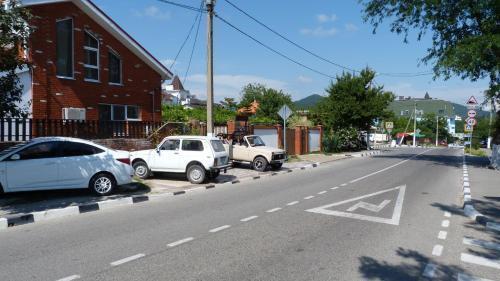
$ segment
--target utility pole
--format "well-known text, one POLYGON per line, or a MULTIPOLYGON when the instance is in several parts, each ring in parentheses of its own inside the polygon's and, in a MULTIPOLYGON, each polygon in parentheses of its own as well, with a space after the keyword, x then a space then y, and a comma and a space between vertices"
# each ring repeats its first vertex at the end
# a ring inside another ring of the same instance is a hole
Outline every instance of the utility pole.
POLYGON ((436 118, 436 147, 438 147, 438 138, 439 122, 439 115, 437 115, 436 118))
POLYGON ((414 110, 414 128, 413 143, 413 147, 416 147, 416 108, 417 104, 415 101, 414 110))
POLYGON ((213 84, 213 22, 214 8, 216 0, 206 0, 206 6, 208 14, 207 21, 207 136, 213 136, 213 105, 214 101, 213 84))

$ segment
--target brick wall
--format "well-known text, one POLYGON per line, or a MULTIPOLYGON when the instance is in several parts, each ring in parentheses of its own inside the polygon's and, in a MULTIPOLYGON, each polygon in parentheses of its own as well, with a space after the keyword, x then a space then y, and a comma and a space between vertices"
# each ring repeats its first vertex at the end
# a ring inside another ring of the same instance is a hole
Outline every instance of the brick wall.
POLYGON ((33 118, 41 118, 58 119, 62 118, 62 108, 69 107, 86 108, 86 118, 90 120, 98 120, 98 104, 115 104, 136 105, 140 106, 141 119, 145 121, 152 121, 154 116, 155 121, 159 121, 161 117, 161 95, 160 90, 162 77, 110 34, 73 4, 68 2, 39 5, 30 7, 33 17, 32 24, 35 28, 30 41, 30 53, 33 63, 33 118), (56 77, 56 20, 73 17, 74 33, 74 73, 75 79, 62 79, 56 77), (86 30, 99 39, 99 74, 100 82, 84 82, 84 52, 83 48, 84 36, 86 30), (122 76, 123 86, 108 85, 108 52, 110 48, 122 58, 122 76), (153 96, 149 93, 154 93, 155 101, 155 109, 153 110, 153 96))
POLYGON ((94 142, 107 147, 110 148, 119 150, 132 151, 150 149, 154 148, 154 146, 150 141, 143 139, 101 139, 97 140, 91 140, 94 142))

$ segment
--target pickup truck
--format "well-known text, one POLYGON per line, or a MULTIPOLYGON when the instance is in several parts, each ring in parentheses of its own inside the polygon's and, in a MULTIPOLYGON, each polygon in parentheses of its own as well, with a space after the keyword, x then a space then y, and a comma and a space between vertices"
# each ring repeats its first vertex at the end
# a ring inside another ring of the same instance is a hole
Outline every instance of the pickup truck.
POLYGON ((220 171, 225 170, 229 167, 229 156, 222 142, 218 139, 214 137, 200 136, 169 136, 162 140, 162 142, 154 149, 131 152, 131 162, 136 176, 142 179, 146 179, 154 172, 184 173, 189 181, 194 184, 204 183, 208 178, 213 179, 220 175, 220 171))
POLYGON ((248 135, 240 138, 237 140, 233 140, 232 144, 228 144, 224 145, 229 154, 230 159, 234 162, 247 162, 252 164, 253 169, 260 171, 265 171, 268 166, 275 170, 279 170, 286 160, 286 153, 284 150, 267 146, 259 136, 253 135, 248 135))

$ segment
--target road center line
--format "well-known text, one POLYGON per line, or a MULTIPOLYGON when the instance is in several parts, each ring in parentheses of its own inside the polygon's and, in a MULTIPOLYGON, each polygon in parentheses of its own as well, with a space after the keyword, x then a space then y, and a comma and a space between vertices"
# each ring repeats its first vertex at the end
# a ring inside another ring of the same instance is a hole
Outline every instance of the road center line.
POLYGON ((339 186, 342 186, 343 187, 347 185, 347 183, 344 183, 339 186))
POLYGON ((366 175, 355 179, 349 182, 353 183, 362 180, 366 178, 377 174, 383 172, 400 165, 410 160, 423 154, 432 150, 434 149, 430 149, 415 155, 405 160, 403 160, 397 163, 385 168, 380 170, 366 175))
POLYGON ((245 222, 258 218, 258 216, 254 216, 256 215, 252 216, 249 217, 245 218, 244 218, 239 221, 244 222, 245 222))
POLYGON ((320 195, 324 194, 328 191, 322 191, 320 192, 316 193, 319 195, 320 195))
POLYGON ((285 204, 288 206, 292 206, 299 203, 299 201, 295 201, 285 204))
POLYGON ((438 239, 445 240, 447 236, 447 232, 445 231, 439 231, 438 235, 438 239))
POLYGON ((447 228, 445 227, 449 227, 450 221, 448 220, 443 220, 441 224, 441 226, 447 228))
POLYGON ((189 237, 187 238, 186 238, 173 242, 169 244, 166 245, 169 247, 174 247, 193 240, 195 239, 193 237, 189 237))
POLYGON ((440 256, 442 255, 443 247, 442 245, 436 245, 433 247, 432 254, 432 255, 436 256, 440 256))
POLYGON ((278 207, 276 208, 275 208, 265 211, 268 213, 272 213, 280 210, 283 208, 278 207))
POLYGON ((80 276, 78 275, 72 275, 67 277, 66 277, 56 280, 59 281, 70 281, 75 280, 80 278, 80 276))
POLYGON ((445 211, 444 214, 445 217, 451 217, 451 213, 447 211, 445 211))
POLYGON ((117 266, 134 260, 141 258, 145 256, 145 254, 138 254, 119 260, 109 263, 113 266, 117 266))
POLYGON ((314 198, 314 196, 308 196, 303 198, 306 200, 308 200, 314 198))
POLYGON ((338 187, 340 186, 336 186, 329 189, 333 190, 340 188, 338 187))
POLYGON ((218 232, 231 227, 230 225, 222 225, 224 226, 217 227, 210 230, 209 231, 209 232, 214 233, 218 232))

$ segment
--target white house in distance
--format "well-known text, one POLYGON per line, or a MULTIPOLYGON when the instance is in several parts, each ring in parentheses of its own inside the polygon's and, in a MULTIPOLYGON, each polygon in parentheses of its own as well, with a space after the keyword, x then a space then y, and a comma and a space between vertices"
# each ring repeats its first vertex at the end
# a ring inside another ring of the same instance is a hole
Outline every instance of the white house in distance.
POLYGON ((191 99, 195 97, 189 93, 191 91, 186 90, 183 86, 177 74, 172 80, 171 84, 162 84, 162 104, 180 105, 187 106, 191 103, 191 99))

